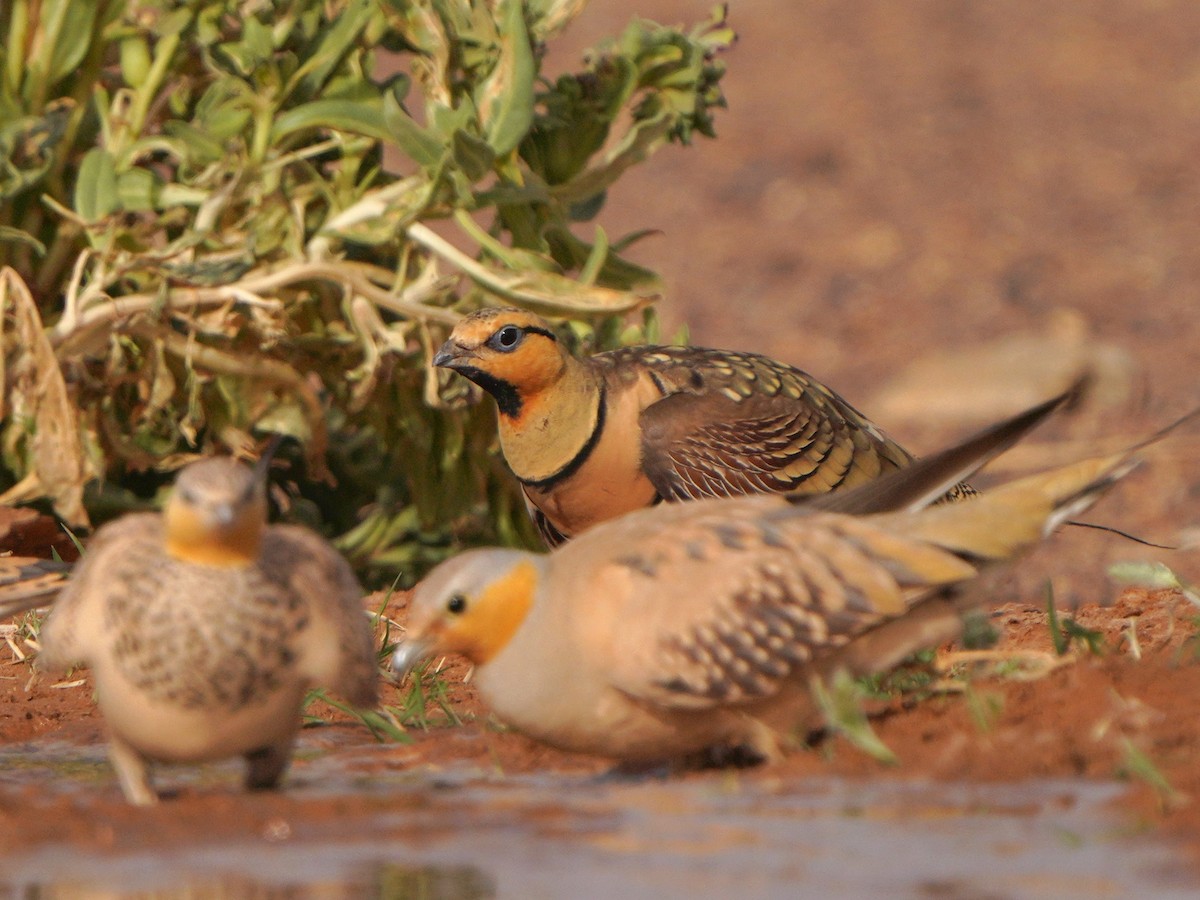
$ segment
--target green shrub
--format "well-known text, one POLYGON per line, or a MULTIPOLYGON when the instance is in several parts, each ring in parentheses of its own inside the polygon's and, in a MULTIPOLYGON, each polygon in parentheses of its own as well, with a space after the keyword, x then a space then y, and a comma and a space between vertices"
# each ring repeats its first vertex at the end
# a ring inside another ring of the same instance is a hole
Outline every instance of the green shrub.
POLYGON ((712 133, 712 109, 722 104, 715 53, 730 41, 722 8, 688 34, 640 20, 586 55, 582 71, 548 80, 540 72, 545 46, 580 9, 581 0, 9 0, 0 5, 0 403, 0 485, 3 503, 46 499, 74 526, 141 503, 193 455, 246 448, 270 431, 295 436, 286 513, 333 533, 360 566, 413 574, 460 540, 528 541, 524 511, 494 451, 490 404, 469 404, 465 384, 430 369, 428 359, 462 309, 504 301, 571 319, 592 344, 653 336, 654 276, 625 260, 597 226, 579 234, 623 171, 666 143, 712 133), (620 315, 640 308, 643 322, 623 333, 620 315))

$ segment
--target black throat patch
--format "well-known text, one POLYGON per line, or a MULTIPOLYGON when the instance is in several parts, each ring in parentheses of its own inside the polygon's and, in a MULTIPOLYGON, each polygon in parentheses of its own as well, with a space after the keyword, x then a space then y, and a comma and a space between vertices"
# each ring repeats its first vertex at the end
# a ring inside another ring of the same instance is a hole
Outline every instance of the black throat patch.
POLYGON ((507 417, 516 418, 520 416, 523 406, 523 402, 518 391, 512 384, 476 367, 468 366, 454 369, 461 375, 467 378, 490 394, 495 399, 500 413, 507 417))

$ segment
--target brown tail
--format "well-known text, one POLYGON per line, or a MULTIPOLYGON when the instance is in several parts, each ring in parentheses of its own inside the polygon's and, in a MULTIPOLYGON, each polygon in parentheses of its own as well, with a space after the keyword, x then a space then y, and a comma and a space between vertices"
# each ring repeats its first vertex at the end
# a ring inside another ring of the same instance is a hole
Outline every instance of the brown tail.
POLYGON ((931 507, 915 515, 907 513, 903 527, 907 535, 923 539, 970 559, 981 561, 1007 559, 1047 535, 1073 516, 1086 509, 1138 464, 1129 450, 1110 455, 1084 460, 1004 484, 961 504, 947 504, 931 507))
POLYGON ((858 515, 922 509, 941 497, 954 486, 970 477, 987 463, 1010 448, 1060 408, 1075 403, 1086 389, 1087 379, 1080 379, 1066 391, 1024 412, 989 427, 960 443, 928 456, 916 460, 910 465, 849 491, 794 498, 803 508, 858 515))

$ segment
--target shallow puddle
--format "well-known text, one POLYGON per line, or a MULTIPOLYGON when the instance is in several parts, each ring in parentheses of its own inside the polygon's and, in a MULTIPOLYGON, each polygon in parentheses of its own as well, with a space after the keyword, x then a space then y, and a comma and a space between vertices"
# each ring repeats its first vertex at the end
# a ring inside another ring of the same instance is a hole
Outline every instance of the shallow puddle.
MULTIPOLYGON (((207 840, 200 835, 166 836, 151 849, 135 850, 118 840, 113 851, 81 853, 78 848, 44 843, 11 856, 0 849, 0 898, 115 897, 151 896, 293 898, 359 896, 389 898, 694 897, 1072 898, 1197 896, 1200 884, 1166 844, 1131 836, 1105 805, 1123 789, 1118 785, 1057 781, 994 786, 905 783, 791 782, 726 773, 685 780, 571 776, 497 777, 466 769, 387 769, 385 748, 351 748, 335 754, 303 754, 289 783, 287 813, 248 840, 207 840), (370 798, 369 813, 305 826, 305 800, 370 798), (364 778, 372 758, 383 773, 364 778)), ((113 786, 100 749, 46 744, 0 749, 0 785, 72 795, 81 815, 103 815, 103 803, 89 809, 88 798, 113 786)), ((167 771, 163 781, 228 795, 239 768, 223 766, 167 771)))

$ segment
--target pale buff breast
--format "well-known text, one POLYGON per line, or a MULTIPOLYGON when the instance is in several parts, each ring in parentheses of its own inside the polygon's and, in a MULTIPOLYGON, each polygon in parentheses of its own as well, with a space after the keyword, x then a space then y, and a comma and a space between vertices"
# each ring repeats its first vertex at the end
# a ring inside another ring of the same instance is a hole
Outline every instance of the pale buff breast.
POLYGON ((528 736, 559 749, 627 761, 659 762, 717 745, 742 744, 759 727, 738 709, 709 708, 696 710, 670 709, 638 699, 611 681, 615 660, 627 648, 625 629, 633 623, 613 611, 637 603, 628 568, 621 566, 571 566, 550 574, 528 616, 507 645, 489 661, 476 667, 474 681, 481 698, 502 721, 528 736))
POLYGON ((112 666, 100 661, 93 669, 98 702, 111 732, 148 758, 166 762, 199 762, 236 756, 287 740, 297 731, 300 723, 300 710, 306 686, 295 679, 261 695, 237 710, 215 707, 186 708, 175 703, 157 700, 133 686, 112 666))

